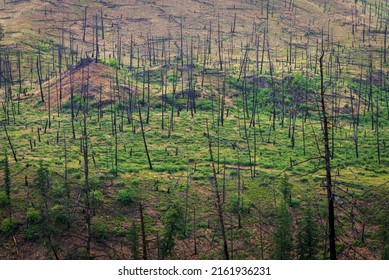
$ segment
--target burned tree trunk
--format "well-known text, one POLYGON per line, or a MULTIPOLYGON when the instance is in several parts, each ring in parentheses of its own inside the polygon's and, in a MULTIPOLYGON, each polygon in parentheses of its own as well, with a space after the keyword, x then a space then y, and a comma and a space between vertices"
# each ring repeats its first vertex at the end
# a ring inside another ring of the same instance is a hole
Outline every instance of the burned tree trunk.
POLYGON ((322 53, 319 59, 320 75, 320 98, 322 118, 322 127, 323 133, 325 154, 324 157, 325 161, 326 179, 327 198, 329 235, 330 255, 330 260, 336 260, 335 225, 334 202, 334 196, 332 188, 331 160, 331 156, 329 144, 329 133, 328 120, 326 111, 325 96, 324 78, 323 67, 323 61, 325 53, 322 41, 322 53))
POLYGON ((216 171, 213 157, 211 140, 210 136, 208 123, 208 119, 207 118, 206 123, 209 152, 210 156, 210 160, 212 164, 212 168, 213 174, 212 182, 214 193, 215 206, 217 211, 219 221, 221 229, 221 233, 223 242, 223 249, 224 255, 226 260, 230 259, 226 233, 222 207, 221 202, 217 179, 217 175, 216 171))

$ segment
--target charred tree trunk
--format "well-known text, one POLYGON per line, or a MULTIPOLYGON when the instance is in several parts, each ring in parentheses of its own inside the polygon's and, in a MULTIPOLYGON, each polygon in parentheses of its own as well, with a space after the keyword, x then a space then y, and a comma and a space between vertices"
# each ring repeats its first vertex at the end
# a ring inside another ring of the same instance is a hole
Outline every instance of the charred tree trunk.
POLYGON ((319 59, 320 67, 320 101, 321 105, 322 121, 325 153, 324 157, 325 161, 326 179, 327 198, 328 208, 328 216, 329 234, 330 256, 330 260, 336 260, 336 246, 335 239, 336 241, 335 230, 335 225, 334 202, 334 196, 332 188, 331 159, 331 154, 329 144, 329 131, 325 100, 324 74, 323 71, 323 61, 325 53, 323 43, 322 41, 322 53, 319 59))
POLYGON ((219 221, 221 229, 221 233, 223 241, 223 248, 224 256, 226 260, 230 259, 226 233, 222 207, 221 202, 217 179, 217 175, 216 171, 213 157, 211 139, 209 131, 208 120, 209 119, 206 120, 207 132, 208 143, 210 158, 210 160, 212 164, 212 168, 213 174, 212 182, 214 193, 215 206, 217 211, 219 221))

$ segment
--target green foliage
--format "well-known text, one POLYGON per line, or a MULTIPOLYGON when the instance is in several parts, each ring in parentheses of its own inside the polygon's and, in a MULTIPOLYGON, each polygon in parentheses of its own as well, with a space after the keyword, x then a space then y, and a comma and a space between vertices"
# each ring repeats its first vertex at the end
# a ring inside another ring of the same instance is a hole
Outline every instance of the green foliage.
MULTIPOLYGON (((97 106, 88 111, 88 125, 89 143, 96 160, 90 167, 91 206, 97 210, 97 217, 105 217, 94 225, 95 235, 107 238, 104 228, 99 223, 110 219, 115 215, 128 218, 117 223, 118 232, 130 240, 133 259, 139 257, 139 223, 132 223, 127 213, 135 198, 145 200, 152 211, 159 210, 158 215, 150 215, 149 231, 160 233, 159 252, 166 257, 173 253, 176 239, 185 237, 183 206, 176 202, 169 202, 167 206, 165 201, 172 198, 175 192, 180 192, 180 200, 183 202, 186 170, 193 168, 189 200, 190 205, 196 204, 199 219, 196 225, 209 238, 208 221, 199 218, 213 209, 212 203, 204 199, 196 199, 192 195, 200 194, 204 198, 211 173, 205 130, 205 118, 209 121, 215 162, 226 159, 226 188, 227 198, 225 210, 235 212, 244 204, 246 228, 253 229, 258 216, 271 218, 275 211, 275 203, 284 200, 302 217, 298 227, 296 258, 314 258, 308 241, 313 234, 306 229, 311 220, 303 210, 304 204, 298 199, 310 183, 315 186, 318 193, 322 192, 319 186, 322 179, 323 162, 304 160, 317 155, 315 137, 321 141, 319 118, 315 110, 310 111, 305 128, 305 154, 302 148, 302 115, 296 100, 304 95, 307 82, 310 96, 308 102, 314 101, 309 82, 302 74, 286 74, 284 83, 275 69, 276 89, 276 130, 271 129, 273 103, 271 90, 262 86, 271 83, 265 77, 259 86, 252 87, 255 79, 248 73, 245 93, 239 89, 245 86, 242 78, 230 77, 230 72, 226 69, 228 104, 232 104, 223 126, 217 126, 218 121, 222 80, 216 86, 216 75, 207 75, 204 89, 208 94, 196 99, 197 114, 193 118, 187 108, 187 90, 182 93, 181 80, 178 85, 174 113, 174 129, 170 132, 170 106, 173 99, 171 84, 167 87, 168 97, 165 118, 165 129, 161 130, 161 99, 158 95, 160 88, 161 69, 149 70, 151 82, 150 122, 145 125, 146 136, 155 164, 153 170, 147 170, 144 149, 137 112, 132 110, 132 119, 127 123, 126 116, 127 92, 120 92, 124 97, 117 102, 115 108, 117 115, 120 180, 109 174, 113 159, 113 137, 111 131, 114 124, 106 98, 103 105, 104 117, 97 121, 97 106), (237 163, 245 165, 241 172, 245 178, 240 205, 235 189, 237 163), (296 146, 291 150, 288 133, 289 119, 296 107, 296 124, 290 124, 296 131, 296 146), (249 162, 253 163, 254 151, 249 154, 248 146, 258 148, 256 152, 256 177, 249 180, 249 162), (168 180, 177 180, 177 188, 169 188, 170 194, 165 193, 168 180), (281 104, 285 105, 285 126, 281 127, 281 104), (254 117, 252 106, 257 102, 256 126, 250 119, 254 117), (289 158, 302 163, 289 169, 289 158), (125 206, 112 211, 115 201, 125 206), (281 172, 291 177, 283 181, 279 175, 281 172), (154 180, 164 185, 156 191, 154 180), (181 113, 177 116, 177 104, 183 105, 181 113), (105 197, 102 192, 105 185, 109 186, 105 197), (173 150, 176 146, 180 150, 177 157, 173 150), (242 114, 248 104, 248 114, 242 114), (126 230, 123 224, 129 225, 130 229, 126 230), (119 190, 116 195, 112 196, 114 190, 119 190), (254 134, 257 142, 254 147, 254 134), (247 96, 247 105, 243 100, 247 96), (105 207, 99 207, 105 201, 105 207), (239 161, 236 154, 241 154, 239 161)), ((83 164, 78 145, 82 139, 82 117, 76 109, 75 127, 76 139, 72 139, 69 114, 65 111, 55 115, 55 126, 41 134, 42 140, 30 151, 26 139, 37 139, 35 127, 43 127, 46 113, 42 102, 34 112, 35 100, 26 98, 20 101, 22 114, 14 116, 16 125, 25 119, 26 127, 10 124, 11 137, 15 146, 24 156, 22 163, 12 164, 12 192, 14 217, 23 217, 25 210, 23 176, 36 177, 28 189, 32 205, 38 210, 43 209, 41 202, 44 193, 48 199, 50 211, 49 221, 59 228, 69 217, 68 213, 76 201, 83 203, 85 193, 81 192, 80 200, 76 200, 83 177, 83 164), (66 133, 69 183, 73 187, 63 188, 63 178, 54 174, 63 174, 62 165, 63 143, 62 134, 56 142, 56 131, 66 133), (40 168, 38 175, 34 176, 39 158, 43 158, 50 168, 50 189, 47 180, 47 167, 40 168), (30 166, 26 171, 20 172, 26 165, 30 166), (67 200, 67 193, 73 199, 67 200)), ((377 160, 373 152, 374 131, 369 130, 371 119, 370 110, 361 117, 358 139, 361 148, 359 160, 352 157, 353 140, 352 129, 347 125, 336 131, 334 166, 339 166, 342 181, 348 182, 355 179, 348 170, 352 164, 358 183, 370 191, 375 182, 384 183, 387 153, 381 136, 383 164, 372 163, 377 160)), ((366 243, 375 241, 383 251, 382 258, 388 258, 388 253, 385 220, 380 221, 382 234, 378 237, 376 224, 366 217, 370 231, 374 231, 374 238, 367 238, 366 243)), ((137 82, 138 90, 131 93, 134 102, 141 99, 143 73, 142 69, 128 73, 132 86, 137 82)), ((33 239, 43 233, 40 215, 28 222, 25 239, 33 239)), ((272 246, 273 258, 291 258, 290 245, 294 243, 287 238, 284 244, 272 246)), ((274 229, 273 243, 280 242, 281 224, 288 229, 288 219, 278 214, 274 229)), ((382 135, 387 132, 386 121, 382 116, 384 101, 379 106, 382 135)), ((170 69, 164 69, 168 82, 178 81, 179 77, 170 69)), ((3 188, 0 193, 0 206, 6 207, 9 201, 3 188)), ((324 197, 318 195, 320 214, 325 218, 324 197)), ((362 192, 354 196, 362 206, 367 197, 362 192)), ((76 107, 81 108, 82 101, 78 92, 74 96, 76 107)), ((72 217, 77 221, 83 219, 82 212, 76 211, 72 217)), ((367 97, 364 92, 358 92, 358 82, 355 90, 363 99, 367 97)), ((70 101, 65 101, 62 108, 70 108, 70 101)), ((349 221, 345 220, 344 231, 349 230, 349 221)), ((4 137, 1 146, 9 146, 4 137)), ((118 67, 117 61, 113 61, 111 67, 118 67)), ((225 168, 218 164, 218 172, 225 168)), ((0 175, 0 186, 5 178, 0 175)), ((348 97, 342 96, 340 100, 345 101, 348 97)), ((90 93, 96 93, 93 85, 90 93)), ((242 231, 232 230, 234 235, 242 231)), ((5 165, 0 165, 1 174, 5 165)), ((338 217, 344 221, 343 213, 338 217)), ((201 90, 196 83, 195 90, 201 90)), ((241 239, 243 243, 251 238, 241 239)), ((247 257, 252 257, 248 249, 247 257)))
MULTIPOLYGON (((75 94, 73 96, 73 103, 74 109, 81 108, 83 103, 83 99, 82 101, 81 95, 75 94)), ((65 109, 71 109, 71 107, 72 103, 70 97, 69 99, 64 102, 63 101, 62 108, 65 109)))
POLYGON ((52 196, 60 199, 61 198, 65 195, 66 189, 64 185, 60 185, 56 184, 58 185, 53 185, 51 189, 52 196))
POLYGON ((297 206, 298 208, 300 204, 300 200, 298 198, 292 197, 290 202, 290 206, 296 208, 297 206))
POLYGON ((130 249, 132 257, 132 259, 136 260, 139 259, 139 248, 138 250, 139 244, 140 228, 138 224, 139 223, 133 222, 132 223, 127 236, 130 243, 130 249))
POLYGON ((38 225, 30 225, 24 232, 24 239, 27 241, 34 241, 38 239, 39 237, 40 226, 38 225))
POLYGON ((1 229, 4 234, 8 236, 11 236, 15 231, 16 227, 13 221, 9 218, 5 218, 2 222, 1 225, 1 229))
POLYGON ((239 202, 239 197, 237 193, 234 193, 230 196, 229 201, 229 205, 232 212, 237 213, 238 213, 238 210, 243 210, 243 198, 241 194, 240 200, 239 202))
POLYGON ((291 82, 292 86, 296 86, 302 88, 304 88, 306 84, 306 77, 300 72, 296 72, 291 76, 292 80, 291 82))
POLYGON ((47 200, 48 186, 49 176, 49 172, 46 166, 45 167, 42 160, 40 160, 39 165, 39 169, 38 167, 37 173, 34 179, 33 186, 37 189, 39 194, 40 194, 40 201, 39 206, 42 210, 43 209, 47 206, 44 205, 46 204, 45 200, 47 200))
POLYGON ((180 62, 182 60, 181 56, 176 56, 173 58, 173 62, 176 63, 180 62))
POLYGON ((180 238, 184 238, 186 234, 185 223, 184 210, 182 206, 178 201, 175 201, 170 203, 170 204, 164 213, 162 217, 162 220, 165 226, 171 230, 180 238))
POLYGON ((102 192, 97 190, 95 190, 91 192, 91 198, 94 204, 97 205, 101 205, 103 203, 104 197, 102 192))
POLYGON ((38 42, 38 47, 41 52, 49 52, 53 46, 54 42, 52 39, 48 39, 50 40, 38 42))
POLYGON ((177 84, 179 80, 179 75, 177 74, 171 74, 167 75, 167 80, 169 83, 173 83, 173 82, 177 84))
POLYGON ((380 220, 380 224, 379 237, 382 245, 381 258, 383 260, 389 260, 389 209, 385 209, 384 213, 381 215, 380 220))
POLYGON ((4 182, 6 197, 8 207, 11 203, 11 181, 9 163, 7 153, 5 150, 4 155, 4 182))
POLYGON ((39 165, 39 169, 38 167, 37 173, 34 180, 34 185, 40 192, 42 196, 45 196, 47 191, 48 172, 48 170, 46 166, 45 167, 42 160, 40 160, 39 165))
POLYGON ((213 105, 211 100, 207 99, 199 99, 196 103, 196 108, 200 110, 206 111, 210 111, 212 110, 214 105, 213 105))
POLYGON ((170 205, 168 207, 162 217, 162 220, 164 224, 163 235, 161 242, 161 251, 162 257, 167 257, 172 255, 172 251, 175 246, 175 239, 174 241, 175 236, 181 238, 185 238, 186 234, 184 212, 181 205, 176 200, 175 202, 171 201, 170 205))
POLYGON ((270 188, 267 180, 265 179, 268 175, 262 174, 262 179, 246 184, 248 190, 245 194, 248 201, 245 203, 250 203, 260 210, 261 214, 266 216, 274 214, 274 204, 269 202, 271 202, 274 200, 274 191, 270 188))
POLYGON ((8 199, 6 193, 2 191, 1 193, 0 191, 0 207, 3 208, 7 206, 8 206, 8 199))
POLYGON ((293 186, 292 184, 288 182, 288 178, 286 177, 284 177, 281 182, 281 193, 282 191, 284 201, 289 203, 289 206, 291 203, 291 190, 293 186))
POLYGON ((41 216, 39 212, 35 209, 30 207, 27 211, 27 220, 29 224, 36 224, 40 222, 41 218, 41 216))
POLYGON ((105 222, 99 219, 96 218, 92 220, 91 224, 91 228, 92 234, 96 239, 101 240, 105 240, 108 236, 108 227, 105 222))
POLYGON ((131 182, 131 186, 135 187, 139 187, 139 185, 140 183, 138 179, 135 179, 131 180, 130 184, 131 182))
POLYGON ((117 188, 118 187, 122 187, 121 188, 125 187, 125 185, 126 185, 124 181, 120 181, 116 183, 117 188))
POLYGON ((272 247, 270 255, 272 259, 283 260, 287 260, 292 259, 293 243, 292 217, 289 211, 288 207, 286 203, 282 203, 277 210, 276 221, 272 235, 272 247))
POLYGON ((316 221, 315 221, 312 208, 310 206, 306 206, 304 210, 302 219, 299 223, 297 237, 297 254, 299 259, 304 260, 312 260, 316 259, 319 251, 319 227, 316 221))
POLYGON ((186 167, 182 165, 169 165, 165 164, 163 165, 159 165, 153 166, 154 171, 159 172, 165 172, 174 173, 182 170, 186 170, 186 167))
POLYGON ((119 69, 119 63, 118 59, 114 58, 110 58, 106 60, 101 60, 103 64, 104 63, 106 65, 111 67, 115 69, 119 69))
POLYGON ((89 181, 89 185, 91 189, 100 189, 103 185, 104 187, 104 184, 99 178, 92 177, 89 181))
POLYGON ((163 237, 161 241, 161 254, 163 258, 167 257, 172 255, 172 251, 174 248, 175 247, 174 232, 172 229, 166 229, 165 227, 165 231, 163 237))
POLYGON ((238 90, 240 90, 244 88, 243 82, 242 79, 238 81, 238 79, 237 78, 232 76, 228 76, 227 79, 227 85, 232 88, 234 88, 238 90))
POLYGON ((55 222, 59 224, 66 224, 68 221, 68 217, 67 212, 64 206, 56 204, 50 209, 51 215, 55 222))
POLYGON ((133 192, 132 190, 128 188, 124 188, 124 189, 119 190, 116 196, 116 200, 119 202, 124 205, 128 205, 132 203, 133 202, 135 197, 133 192))

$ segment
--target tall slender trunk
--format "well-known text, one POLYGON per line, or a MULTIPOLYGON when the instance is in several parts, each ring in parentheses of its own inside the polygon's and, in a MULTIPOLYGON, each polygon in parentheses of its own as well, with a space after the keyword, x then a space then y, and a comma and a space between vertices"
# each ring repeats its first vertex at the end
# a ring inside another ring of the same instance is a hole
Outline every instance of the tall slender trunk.
POLYGON ((145 227, 143 211, 143 207, 140 201, 139 203, 139 207, 141 223, 142 238, 143 258, 145 260, 147 260, 147 251, 146 236, 145 227))
POLYGON ((87 119, 88 106, 89 78, 89 66, 88 69, 88 78, 87 82, 86 91, 83 95, 84 108, 83 109, 83 135, 82 139, 83 147, 84 173, 85 181, 84 185, 85 197, 85 221, 87 229, 87 242, 86 246, 87 252, 89 259, 91 256, 91 224, 90 201, 90 196, 89 173, 89 165, 88 142, 87 119))
POLYGON ((326 181, 327 194, 328 206, 328 216, 329 234, 330 256, 330 260, 336 260, 336 246, 335 225, 334 202, 334 196, 332 192, 332 186, 331 163, 331 155, 329 145, 329 132, 327 115, 326 111, 325 96, 324 80, 323 65, 324 53, 323 41, 322 43, 322 53, 319 60, 320 66, 320 94, 321 106, 322 118, 323 132, 325 153, 324 157, 325 159, 326 181))
POLYGON ((207 134, 208 142, 210 158, 212 165, 213 176, 212 181, 215 199, 215 205, 218 215, 221 231, 223 242, 223 249, 224 255, 226 260, 230 259, 226 234, 223 213, 218 185, 217 180, 217 175, 216 171, 213 157, 211 140, 209 130, 208 119, 206 120, 207 134))
POLYGON ((146 140, 145 135, 143 124, 141 110, 140 105, 138 105, 139 119, 139 123, 140 121, 142 135, 145 149, 149 165, 149 169, 152 170, 152 163, 150 158, 147 144, 146 140))

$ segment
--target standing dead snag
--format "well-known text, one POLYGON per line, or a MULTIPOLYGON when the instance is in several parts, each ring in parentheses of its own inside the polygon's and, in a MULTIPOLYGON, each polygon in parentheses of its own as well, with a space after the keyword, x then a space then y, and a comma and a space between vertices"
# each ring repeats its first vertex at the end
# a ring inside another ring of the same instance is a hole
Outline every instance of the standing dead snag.
POLYGON ((219 192, 217 180, 217 176, 213 157, 211 140, 209 130, 208 119, 206 119, 207 136, 210 158, 212 165, 213 176, 212 179, 212 188, 214 192, 214 197, 216 210, 217 210, 219 222, 220 223, 221 231, 223 242, 223 249, 225 257, 225 259, 229 260, 230 259, 229 254, 227 240, 223 215, 223 211, 221 205, 220 193, 219 192))
POLYGON ((85 6, 84 14, 83 23, 82 30, 83 28, 83 41, 84 43, 86 39, 86 35, 87 19, 87 12, 88 6, 85 6))
POLYGON ((87 116, 89 108, 88 109, 89 77, 89 67, 88 65, 87 79, 87 83, 85 91, 83 95, 83 125, 82 146, 84 165, 84 171, 85 183, 84 187, 85 195, 85 220, 87 231, 87 242, 86 246, 87 252, 89 259, 91 256, 91 218, 90 195, 89 172, 89 162, 88 141, 87 120, 87 116))
POLYGON ((322 51, 321 55, 319 59, 320 75, 320 98, 322 118, 322 128, 323 132, 325 153, 324 157, 325 161, 326 179, 326 183, 328 206, 328 213, 329 235, 330 255, 330 259, 336 260, 335 224, 334 205, 334 195, 332 192, 332 186, 331 163, 331 157, 329 145, 329 132, 327 115, 326 111, 325 96, 324 80, 323 65, 323 61, 325 53, 323 43, 322 41, 322 51))
MULTIPOLYGON (((95 62, 98 63, 99 57, 99 46, 98 35, 99 37, 98 28, 98 17, 96 13, 95 20, 95 37, 96 49, 95 62)), ((120 63, 119 66, 120 68, 120 63)))
POLYGON ((40 92, 41 100, 42 103, 46 102, 44 100, 44 98, 42 84, 41 62, 40 59, 41 59, 40 52, 40 48, 39 51, 38 57, 36 61, 36 68, 38 76, 40 92))
POLYGON ((10 137, 9 137, 7 129, 5 124, 4 123, 4 128, 6 136, 7 139, 13 155, 14 160, 16 161, 14 162, 18 162, 16 155, 16 153, 12 144, 10 137))
POLYGON ((145 260, 147 260, 147 252, 146 235, 144 219, 143 211, 143 207, 140 201, 139 204, 139 209, 141 222, 142 240, 143 258, 145 260))
POLYGON ((140 105, 138 107, 139 117, 139 121, 141 126, 141 130, 144 144, 147 157, 149 165, 150 170, 154 169, 152 167, 151 159, 150 158, 148 149, 146 140, 145 135, 143 124, 141 112, 140 105))

